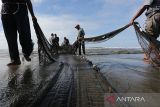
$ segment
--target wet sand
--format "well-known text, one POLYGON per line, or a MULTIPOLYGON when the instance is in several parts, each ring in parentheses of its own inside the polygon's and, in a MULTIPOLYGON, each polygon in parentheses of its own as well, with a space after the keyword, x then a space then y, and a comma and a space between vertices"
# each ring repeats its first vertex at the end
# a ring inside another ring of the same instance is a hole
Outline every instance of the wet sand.
POLYGON ((39 66, 37 55, 37 54, 32 56, 32 61, 30 62, 22 61, 22 64, 19 66, 15 66, 9 67, 5 65, 10 61, 7 54, 6 53, 0 55, 0 68, 1 66, 0 73, 0 107, 18 107, 27 106, 32 102, 36 99, 35 98, 39 96, 45 89, 51 79, 56 75, 58 70, 60 69, 59 67, 59 63, 49 64, 51 65, 45 66, 39 66))
MULTIPOLYGON (((101 77, 97 72, 93 70, 92 66, 90 66, 84 57, 73 55, 61 55, 56 59, 60 62, 50 64, 47 66, 39 66, 38 61, 37 54, 32 57, 32 62, 23 62, 20 66, 14 67, 6 67, 3 61, 1 62, 5 67, 1 72, 1 80, 0 95, 0 107, 56 107, 89 107, 94 105, 96 107, 104 107, 104 94, 109 92, 109 85, 101 77)), ((7 56, 0 58, 7 62, 9 60, 7 56)))
POLYGON ((113 55, 90 55, 86 57, 91 60, 100 68, 100 72, 104 75, 107 80, 114 88, 118 92, 124 93, 125 92, 132 92, 151 93, 160 93, 160 68, 156 68, 148 64, 143 61, 143 55, 141 54, 117 54, 113 55))
MULTIPOLYGON (((22 65, 15 67, 7 67, 6 65, 9 61, 8 55, 6 53, 0 54, 0 68, 1 66, 0 75, 0 107, 25 107, 42 107, 47 106, 66 107, 82 107, 104 107, 104 93, 112 92, 112 88, 113 89, 120 93, 126 92, 130 92, 155 93, 160 93, 160 69, 153 67, 149 64, 144 63, 142 59, 144 55, 140 54, 115 54, 120 51, 118 51, 114 54, 105 54, 106 51, 101 52, 99 56, 97 52, 93 54, 91 52, 85 58, 81 56, 69 55, 61 55, 57 58, 58 62, 43 66, 39 66, 37 54, 33 54, 32 58, 32 62, 22 61, 22 65), (100 71, 103 77, 90 66, 87 60, 88 59, 90 60, 100 68, 100 71)), ((126 52, 121 50, 120 50, 122 52, 126 52)))

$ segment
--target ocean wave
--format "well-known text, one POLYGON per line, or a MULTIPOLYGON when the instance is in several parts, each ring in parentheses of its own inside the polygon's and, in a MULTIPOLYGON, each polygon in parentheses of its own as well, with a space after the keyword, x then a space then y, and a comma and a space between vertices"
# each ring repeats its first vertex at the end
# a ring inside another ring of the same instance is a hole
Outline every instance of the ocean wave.
POLYGON ((86 51, 87 55, 105 55, 120 54, 140 54, 144 52, 140 49, 138 48, 127 49, 119 48, 96 48, 94 49, 87 49, 86 51))

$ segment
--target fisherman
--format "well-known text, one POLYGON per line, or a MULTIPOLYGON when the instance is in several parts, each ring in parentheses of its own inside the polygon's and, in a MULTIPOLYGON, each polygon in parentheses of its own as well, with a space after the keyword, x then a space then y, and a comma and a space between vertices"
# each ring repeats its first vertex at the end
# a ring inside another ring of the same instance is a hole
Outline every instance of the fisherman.
POLYGON ((64 38, 64 42, 63 40, 62 46, 69 46, 70 45, 69 41, 65 36, 64 38))
POLYGON ((52 44, 55 48, 56 54, 58 54, 59 46, 59 38, 56 33, 55 35, 54 33, 54 39, 52 40, 52 44))
POLYGON ((52 33, 51 32, 51 37, 49 39, 50 44, 52 45, 54 43, 52 43, 55 37, 56 36, 52 33))
MULTIPOLYGON (((146 23, 145 29, 146 33, 150 36, 152 36, 152 38, 157 39, 159 37, 160 31, 160 0, 144 0, 144 3, 140 9, 131 20, 130 23, 130 25, 132 25, 136 19, 140 16, 141 16, 141 15, 146 9, 146 14, 145 14, 147 18, 146 23)), ((148 60, 148 58, 146 54, 145 53, 144 60, 148 60)))
POLYGON ((84 28, 81 28, 79 24, 74 27, 78 30, 77 41, 79 44, 78 49, 79 47, 79 55, 81 55, 81 46, 82 48, 84 56, 85 54, 85 43, 84 39, 85 33, 83 29, 84 28))
POLYGON ((9 52, 11 61, 8 65, 7 63, 8 66, 13 65, 20 65, 21 63, 19 55, 19 53, 17 41, 17 32, 18 30, 20 43, 22 47, 22 50, 24 57, 27 61, 31 61, 31 60, 30 56, 33 50, 33 45, 34 45, 31 38, 30 23, 29 24, 28 10, 29 10, 32 17, 32 20, 35 21, 37 20, 34 14, 31 1, 29 0, 2 0, 2 9, 1 11, 2 15, 1 17, 4 31, 8 44, 9 52))

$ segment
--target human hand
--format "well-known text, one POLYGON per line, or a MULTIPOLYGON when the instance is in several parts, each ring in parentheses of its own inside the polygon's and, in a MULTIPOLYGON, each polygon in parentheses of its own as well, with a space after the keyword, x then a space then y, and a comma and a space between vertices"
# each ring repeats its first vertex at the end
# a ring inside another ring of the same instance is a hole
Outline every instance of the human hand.
POLYGON ((134 24, 134 20, 132 19, 129 24, 130 26, 134 24))

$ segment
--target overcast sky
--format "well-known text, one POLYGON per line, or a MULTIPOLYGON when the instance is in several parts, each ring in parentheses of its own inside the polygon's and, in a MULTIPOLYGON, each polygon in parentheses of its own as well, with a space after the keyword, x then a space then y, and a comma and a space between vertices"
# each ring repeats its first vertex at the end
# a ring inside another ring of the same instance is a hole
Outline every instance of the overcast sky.
MULTIPOLYGON (((142 5, 143 1, 144 0, 32 0, 33 5, 35 13, 35 14, 42 29, 47 39, 49 38, 51 33, 57 33, 60 38, 60 42, 62 42, 64 36, 68 37, 71 43, 75 41, 77 32, 75 28, 74 27, 76 24, 80 24, 84 29, 86 33, 86 37, 97 35, 99 35, 112 31, 125 25, 128 24, 131 18, 135 13, 138 8, 142 5)), ((85 44, 89 47, 123 47, 127 48, 132 47, 140 47, 137 41, 137 40, 133 27, 130 27, 112 39, 103 43, 93 44, 85 44)), ((3 32, 2 25, 0 22, 0 49, 7 49, 7 45, 5 37, 3 32)), ((35 43, 37 43, 37 41, 35 33, 33 29, 32 23, 31 21, 32 38, 35 43)), ((142 26, 143 26, 145 18, 143 14, 143 16, 137 20, 141 22, 142 26)))

